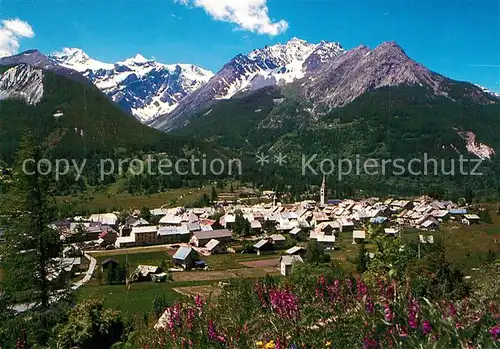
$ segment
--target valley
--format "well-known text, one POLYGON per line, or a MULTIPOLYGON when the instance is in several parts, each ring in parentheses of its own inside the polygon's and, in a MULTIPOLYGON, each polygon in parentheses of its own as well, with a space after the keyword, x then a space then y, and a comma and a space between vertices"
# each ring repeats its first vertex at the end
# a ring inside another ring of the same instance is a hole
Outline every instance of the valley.
MULTIPOLYGON (((152 55, 129 56, 85 44, 94 34, 81 41, 82 46, 43 53, 35 48, 21 52, 17 41, 35 36, 19 19, 0 21, 0 37, 6 45, 0 51, 0 348, 159 348, 365 348, 496 348, 500 342, 499 290, 500 236, 500 137, 500 95, 471 81, 459 81, 432 70, 410 56, 396 41, 379 41, 371 47, 349 38, 350 49, 337 41, 292 39, 282 42, 240 36, 243 29, 273 36, 289 29, 287 22, 269 19, 265 1, 254 2, 244 17, 245 0, 235 8, 223 3, 174 1, 187 12, 203 7, 199 14, 239 25, 232 33, 239 41, 212 47, 211 43, 170 53, 173 62, 184 54, 202 63, 162 63, 152 55), (209 55, 220 63, 215 70, 201 67, 209 55)), ((149 53, 168 35, 174 47, 184 34, 199 33, 200 19, 188 31, 162 30, 142 40, 149 53)), ((181 21, 181 16, 171 12, 169 20, 181 21)))

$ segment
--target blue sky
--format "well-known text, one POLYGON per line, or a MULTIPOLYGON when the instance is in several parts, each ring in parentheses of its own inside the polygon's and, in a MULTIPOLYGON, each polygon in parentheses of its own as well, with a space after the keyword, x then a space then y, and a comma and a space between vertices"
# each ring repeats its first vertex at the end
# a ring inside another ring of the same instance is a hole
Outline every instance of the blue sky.
POLYGON ((66 47, 79 47, 96 59, 108 62, 122 60, 140 53, 164 63, 192 63, 216 71, 226 62, 238 53, 245 53, 255 48, 286 41, 294 36, 313 42, 323 40, 338 41, 347 49, 363 44, 374 47, 384 41, 393 40, 399 43, 409 56, 433 70, 454 79, 472 81, 500 93, 500 0, 396 1, 266 0, 133 0, 75 1, 43 0, 22 1, 3 0, 0 4, 0 20, 17 18, 30 24, 34 35, 21 38, 19 50, 37 48, 46 54, 66 47), (258 3, 260 10, 267 9, 269 16, 262 25, 255 25, 246 15, 244 5, 235 5, 235 15, 217 17, 220 3, 258 3))

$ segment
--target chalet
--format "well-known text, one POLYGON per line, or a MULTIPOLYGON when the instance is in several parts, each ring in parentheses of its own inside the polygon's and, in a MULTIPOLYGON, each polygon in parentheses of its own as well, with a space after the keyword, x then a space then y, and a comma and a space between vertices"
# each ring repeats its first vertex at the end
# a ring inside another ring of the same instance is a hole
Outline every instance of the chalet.
POLYGON ((440 225, 440 224, 435 218, 431 217, 427 219, 420 224, 420 228, 424 230, 435 230, 439 229, 440 225))
POLYGON ((193 248, 189 247, 180 247, 176 252, 172 258, 173 262, 177 265, 181 266, 185 269, 189 269, 194 267, 195 266, 195 262, 199 259, 199 255, 198 254, 193 248))
POLYGON ((409 210, 413 208, 414 207, 413 202, 412 202, 408 200, 394 200, 390 205, 391 209, 394 210, 409 210))
POLYGON ((311 223, 312 223, 313 226, 316 226, 323 222, 325 222, 329 221, 329 218, 325 213, 321 212, 313 212, 312 219, 311 223))
POLYGON ((306 252, 306 249, 302 247, 298 246, 295 246, 285 251, 285 254, 288 255, 297 255, 304 256, 306 252))
POLYGON ((112 271, 113 270, 116 270, 119 264, 116 260, 109 258, 101 262, 101 268, 103 272, 103 273, 109 269, 110 267, 112 271))
POLYGON ((289 276, 293 271, 293 266, 297 263, 303 263, 303 259, 298 255, 293 255, 289 256, 284 256, 280 257, 279 261, 280 265, 280 271, 283 276, 289 276))
POLYGON ((94 214, 89 217, 89 222, 96 223, 104 224, 109 226, 116 227, 118 222, 118 217, 116 214, 112 213, 106 213, 102 214, 94 214))
POLYGON ((341 218, 338 220, 338 224, 340 227, 340 231, 345 232, 350 232, 354 230, 355 223, 350 219, 348 218, 341 218))
POLYGON ((340 231, 340 223, 336 221, 331 221, 329 222, 324 222, 319 224, 315 229, 317 231, 322 233, 326 235, 337 235, 340 231))
POLYGON ((336 240, 335 235, 321 235, 317 237, 317 241, 318 245, 322 246, 324 250, 332 250, 334 249, 335 241, 336 240))
POLYGON ((369 221, 372 217, 371 213, 367 210, 359 210, 353 214, 353 220, 359 223, 369 221))
POLYGON ((200 219, 199 223, 200 225, 200 230, 206 231, 210 230, 214 230, 214 228, 213 228, 216 223, 216 221, 214 220, 208 219, 204 218, 206 219, 200 219))
POLYGON ((201 227, 199 223, 197 222, 190 222, 192 223, 188 223, 185 225, 190 232, 200 231, 201 229, 201 227))
POLYGON ((70 228, 70 234, 68 237, 68 242, 93 241, 98 240, 100 235, 103 231, 101 223, 83 223, 77 222, 79 223, 71 223, 70 228))
POLYGON ((252 231, 257 232, 255 233, 260 233, 262 230, 262 225, 260 221, 256 220, 253 220, 250 222, 252 231))
POLYGON ((132 227, 138 227, 147 226, 151 224, 143 218, 139 218, 129 217, 134 219, 134 221, 128 224, 132 227))
POLYGON ((82 266, 81 260, 80 256, 75 258, 53 258, 52 260, 54 263, 49 266, 49 279, 53 280, 69 278, 74 276, 76 271, 82 266))
POLYGON ((363 242, 366 238, 366 232, 363 230, 354 230, 353 233, 353 244, 359 244, 363 242))
POLYGON ((393 228, 384 228, 384 233, 388 235, 390 235, 394 237, 399 233, 397 229, 393 228))
POLYGON ((370 219, 370 223, 373 224, 385 224, 383 223, 387 222, 388 218, 383 216, 377 216, 379 217, 374 217, 370 219))
POLYGON ((118 248, 122 248, 135 247, 136 245, 135 236, 121 236, 123 237, 118 237, 115 243, 115 247, 118 248))
POLYGON ((295 223, 293 223, 288 219, 281 219, 277 221, 278 223, 276 227, 276 229, 282 232, 288 232, 292 230, 295 226, 295 223))
POLYGON ((179 226, 182 224, 182 220, 180 216, 166 215, 159 220, 160 227, 161 226, 179 226))
POLYGON ((132 282, 137 281, 151 281, 153 277, 152 276, 152 275, 161 273, 162 272, 161 268, 157 266, 139 265, 132 274, 131 273, 130 279, 132 282))
POLYGON ((184 223, 199 223, 199 217, 191 211, 183 214, 181 220, 184 223))
POLYGON ((231 228, 235 223, 236 217, 234 214, 230 213, 229 213, 220 218, 220 225, 224 227, 225 228, 231 228))
POLYGON ((225 244, 232 242, 232 234, 230 230, 224 229, 218 229, 220 230, 203 231, 199 231, 193 232, 193 236, 191 238, 190 243, 197 247, 205 247, 210 240, 215 239, 225 244))
POLYGON ((456 216, 461 215, 459 216, 467 214, 467 209, 463 208, 458 208, 456 209, 450 209, 449 212, 450 215, 454 215, 456 216))
POLYGON ((465 214, 463 220, 462 218, 462 223, 469 225, 474 224, 479 224, 480 222, 480 218, 478 215, 474 214, 465 214))
POLYGON ((274 234, 270 236, 270 238, 276 249, 278 249, 283 248, 286 242, 286 238, 283 235, 279 234, 274 234))
POLYGON ((167 227, 160 227, 158 230, 158 238, 161 243, 165 244, 169 244, 189 241, 190 236, 190 232, 188 228, 183 226, 171 226, 167 227))
POLYGON ((158 228, 155 226, 146 226, 142 227, 133 227, 130 235, 135 237, 135 243, 138 245, 148 245, 155 244, 159 243, 158 234, 158 228))
POLYGON ((295 239, 300 241, 304 241, 307 237, 307 233, 306 232, 303 228, 299 227, 294 227, 289 233, 291 237, 295 239))
POLYGON ((265 222, 264 221, 264 215, 260 212, 255 212, 253 213, 254 219, 254 220, 259 221, 261 223, 265 222))
POLYGON ((435 218, 442 221, 447 219, 449 216, 449 211, 447 210, 435 210, 430 213, 434 218, 435 218))
POLYGON ((253 247, 256 251, 258 256, 259 255, 268 254, 273 253, 273 249, 274 247, 273 243, 269 240, 267 239, 263 239, 256 243, 253 247))
POLYGON ((225 245, 220 242, 219 240, 213 239, 207 243, 205 247, 211 254, 215 254, 226 253, 227 251, 225 245))

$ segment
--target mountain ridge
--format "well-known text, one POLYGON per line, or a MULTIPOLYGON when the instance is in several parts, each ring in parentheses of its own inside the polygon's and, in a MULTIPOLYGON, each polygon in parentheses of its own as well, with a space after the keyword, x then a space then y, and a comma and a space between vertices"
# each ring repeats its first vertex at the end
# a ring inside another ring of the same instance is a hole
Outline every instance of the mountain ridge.
POLYGON ((268 86, 283 85, 301 78, 309 71, 313 71, 330 59, 342 55, 345 51, 339 43, 327 42, 323 41, 317 44, 313 44, 297 38, 293 38, 284 44, 278 44, 254 50, 247 54, 238 54, 231 60, 207 83, 181 101, 179 105, 172 113, 161 116, 152 120, 150 126, 166 131, 181 127, 189 120, 189 114, 193 114, 198 109, 218 100, 229 99, 242 92, 256 90, 268 86))
POLYGON ((212 77, 213 73, 198 66, 190 64, 163 64, 138 54, 134 57, 114 63, 105 63, 93 59, 80 49, 72 48, 67 48, 60 52, 50 55, 49 59, 56 64, 79 72, 90 80, 114 102, 121 106, 124 110, 128 111, 142 122, 146 122, 158 115, 168 113, 175 109, 182 98, 191 93, 205 83, 212 77))
MULTIPOLYGON (((335 108, 344 106, 367 92, 383 87, 410 85, 424 86, 435 96, 447 96, 452 99, 454 81, 430 70, 421 64, 411 59, 396 42, 385 42, 372 49, 364 45, 346 51, 337 43, 322 42, 316 45, 294 38, 284 45, 277 45, 253 51, 248 55, 239 54, 228 63, 206 84, 192 94, 186 97, 173 112, 154 119, 149 125, 164 131, 172 131, 186 126, 200 109, 206 108, 222 99, 228 99, 241 93, 254 91, 264 87, 286 85, 292 87, 300 97, 308 101, 311 105, 310 112, 315 119, 335 108)), ((495 103, 493 95, 486 93, 475 85, 469 84, 468 89, 471 100, 477 103, 495 103)))
MULTIPOLYGON (((364 45, 348 50, 344 49, 340 43, 323 41, 314 44, 298 38, 292 38, 288 42, 252 50, 247 54, 239 54, 229 61, 215 74, 192 64, 163 64, 139 55, 114 63, 105 63, 91 58, 81 49, 67 48, 46 57, 35 49, 15 56, 0 59, 0 65, 11 65, 15 63, 26 63, 67 76, 79 81, 90 81, 124 110, 129 112, 142 122, 150 126, 167 132, 184 127, 198 111, 216 103, 269 86, 291 86, 301 97, 311 103, 310 111, 313 117, 317 118, 334 108, 346 105, 366 92, 387 86, 413 85, 427 86, 433 95, 448 95, 452 80, 432 71, 411 59, 396 42, 385 42, 372 49, 364 45)), ((500 96, 480 86, 470 85, 468 89, 472 99, 479 103, 492 103, 490 97, 497 101, 500 96)))

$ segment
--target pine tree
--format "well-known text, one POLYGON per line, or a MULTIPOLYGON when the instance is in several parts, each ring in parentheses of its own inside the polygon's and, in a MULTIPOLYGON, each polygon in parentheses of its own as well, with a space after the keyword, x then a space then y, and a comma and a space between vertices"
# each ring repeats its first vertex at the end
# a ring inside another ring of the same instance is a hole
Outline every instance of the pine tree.
MULTIPOLYGON (((32 136, 28 135, 22 140, 13 174, 13 184, 9 191, 7 200, 3 200, 4 204, 1 208, 5 231, 5 243, 2 247, 2 270, 1 287, 3 296, 11 306, 20 302, 34 304, 33 309, 48 310, 51 297, 61 285, 56 276, 61 269, 60 264, 54 258, 59 257, 62 247, 58 233, 49 226, 56 218, 55 202, 49 194, 50 190, 48 177, 41 175, 32 164, 27 162, 24 171, 23 167, 24 161, 32 159, 37 163, 42 157, 42 152, 32 136)), ((46 169, 41 168, 42 172, 46 169)))
POLYGON ((216 202, 218 197, 218 195, 216 191, 215 187, 212 187, 211 192, 211 200, 212 202, 216 202))
POLYGON ((356 269, 359 273, 363 273, 367 270, 368 258, 365 244, 364 239, 362 243, 359 247, 358 256, 356 260, 356 269))

